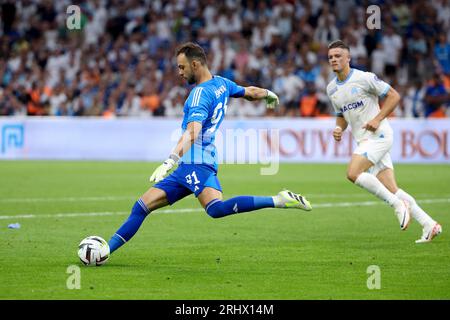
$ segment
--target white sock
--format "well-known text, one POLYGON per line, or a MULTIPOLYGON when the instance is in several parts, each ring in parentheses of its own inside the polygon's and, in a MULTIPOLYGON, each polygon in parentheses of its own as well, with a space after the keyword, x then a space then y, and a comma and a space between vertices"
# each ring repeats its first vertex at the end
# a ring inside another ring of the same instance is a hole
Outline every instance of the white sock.
POLYGON ((403 190, 399 188, 395 195, 399 198, 404 200, 408 202, 410 204, 412 217, 413 216, 422 226, 431 225, 435 223, 435 222, 424 210, 419 207, 414 198, 403 190))
POLYGON ((364 172, 357 177, 355 184, 365 189, 380 199, 388 203, 393 208, 398 209, 402 204, 401 200, 395 195, 388 190, 374 175, 364 172))
POLYGON ((280 207, 282 202, 279 196, 278 195, 276 196, 272 196, 273 202, 274 202, 274 206, 275 208, 279 208, 280 207))

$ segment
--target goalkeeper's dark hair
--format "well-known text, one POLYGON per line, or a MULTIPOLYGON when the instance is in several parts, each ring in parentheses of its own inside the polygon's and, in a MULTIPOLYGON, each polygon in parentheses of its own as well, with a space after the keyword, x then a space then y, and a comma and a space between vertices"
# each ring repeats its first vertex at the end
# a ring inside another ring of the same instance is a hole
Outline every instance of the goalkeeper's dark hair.
POLYGON ((181 54, 185 54, 185 55, 189 61, 196 60, 201 61, 199 62, 203 65, 207 65, 207 60, 205 52, 202 47, 195 43, 191 42, 187 42, 178 47, 176 51, 176 56, 178 56, 181 54))
POLYGON ((344 42, 341 40, 335 40, 328 45, 328 49, 338 48, 345 49, 349 51, 350 51, 350 49, 348 45, 344 42))

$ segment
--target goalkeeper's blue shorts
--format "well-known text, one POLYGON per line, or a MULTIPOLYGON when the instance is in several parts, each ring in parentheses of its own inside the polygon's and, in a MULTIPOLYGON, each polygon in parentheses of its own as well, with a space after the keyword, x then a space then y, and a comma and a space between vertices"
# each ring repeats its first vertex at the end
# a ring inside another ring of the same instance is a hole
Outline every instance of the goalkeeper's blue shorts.
POLYGON ((202 192, 205 187, 210 187, 222 192, 221 186, 217 176, 217 172, 215 168, 206 164, 189 164, 181 163, 174 172, 153 186, 166 192, 167 199, 170 205, 187 196, 194 193, 196 197, 202 192))

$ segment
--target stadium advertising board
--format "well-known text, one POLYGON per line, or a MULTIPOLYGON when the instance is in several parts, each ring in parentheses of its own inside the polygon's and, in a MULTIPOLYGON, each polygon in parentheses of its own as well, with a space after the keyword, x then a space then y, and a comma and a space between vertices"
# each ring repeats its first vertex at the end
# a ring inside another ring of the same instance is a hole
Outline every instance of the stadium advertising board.
MULTIPOLYGON (((0 159, 53 159, 76 160, 129 160, 160 161, 165 159, 181 135, 180 120, 154 119, 120 119, 110 120, 94 118, 88 119, 58 118, 9 118, 0 118, 0 159)), ((229 119, 224 122, 216 138, 216 143, 220 163, 265 163, 277 161, 282 162, 348 162, 355 144, 349 132, 345 132, 343 139, 339 144, 334 141, 331 133, 335 124, 333 119, 266 119, 255 120, 237 120, 229 119)), ((450 121, 437 119, 391 119, 390 123, 394 131, 394 143, 391 154, 394 162, 401 163, 450 163, 450 146, 449 139, 450 121)))

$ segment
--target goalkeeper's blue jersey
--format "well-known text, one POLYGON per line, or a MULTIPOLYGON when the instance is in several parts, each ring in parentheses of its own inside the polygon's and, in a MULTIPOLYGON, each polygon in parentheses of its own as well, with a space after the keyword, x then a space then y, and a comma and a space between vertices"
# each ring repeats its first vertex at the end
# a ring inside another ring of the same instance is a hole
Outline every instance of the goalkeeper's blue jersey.
POLYGON ((245 94, 245 89, 228 79, 218 76, 213 76, 213 78, 194 87, 190 93, 184 105, 184 116, 182 124, 183 133, 186 130, 188 123, 195 121, 202 123, 202 132, 192 146, 189 151, 185 153, 181 159, 181 163, 198 164, 205 164, 213 166, 216 171, 218 159, 215 141, 216 134, 225 116, 227 109, 227 104, 230 97, 241 97, 245 94))

